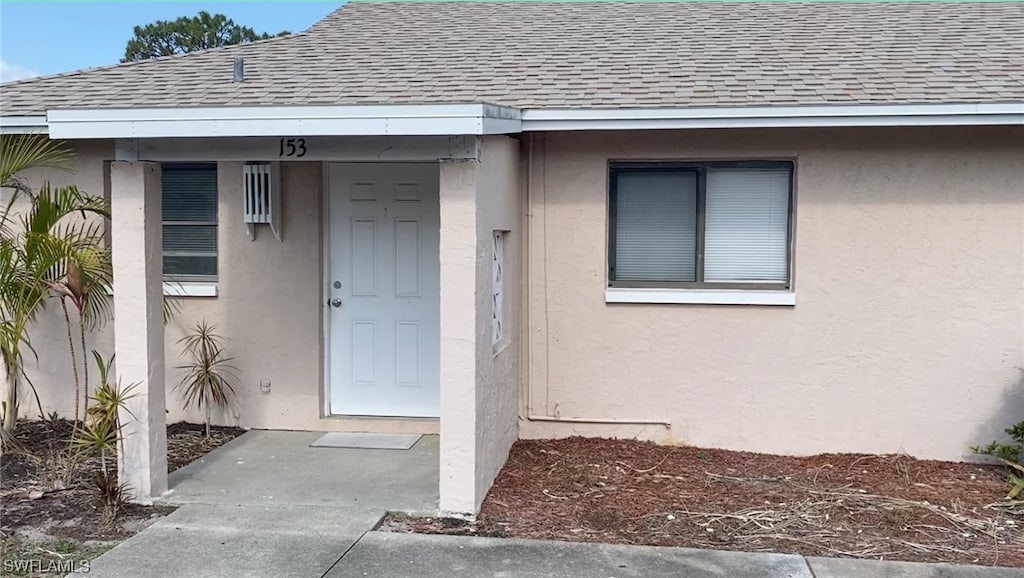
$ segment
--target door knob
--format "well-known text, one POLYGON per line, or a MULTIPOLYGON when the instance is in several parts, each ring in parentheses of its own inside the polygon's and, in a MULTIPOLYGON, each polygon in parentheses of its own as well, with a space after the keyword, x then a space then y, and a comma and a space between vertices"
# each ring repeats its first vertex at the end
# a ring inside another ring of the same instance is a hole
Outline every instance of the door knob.
POLYGON ((329 301, 329 302, 331 306, 337 308, 341 307, 343 301, 339 298, 334 298, 329 301))

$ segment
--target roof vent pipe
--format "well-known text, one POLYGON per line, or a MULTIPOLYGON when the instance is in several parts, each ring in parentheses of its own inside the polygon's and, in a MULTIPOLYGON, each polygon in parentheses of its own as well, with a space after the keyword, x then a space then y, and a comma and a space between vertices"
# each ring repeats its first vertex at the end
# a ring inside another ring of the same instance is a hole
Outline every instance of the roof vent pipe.
POLYGON ((233 82, 237 83, 244 81, 244 61, 243 57, 239 56, 234 58, 233 78, 233 82))

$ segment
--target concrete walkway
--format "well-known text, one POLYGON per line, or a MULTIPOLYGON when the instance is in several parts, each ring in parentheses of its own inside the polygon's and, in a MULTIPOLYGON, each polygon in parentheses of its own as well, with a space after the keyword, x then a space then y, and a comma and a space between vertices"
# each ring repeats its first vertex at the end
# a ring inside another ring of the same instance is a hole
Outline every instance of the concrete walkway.
POLYGON ((93 561, 90 576, 224 578, 236 576, 322 577, 365 532, 374 528, 386 512, 434 513, 438 507, 439 437, 423 436, 410 450, 379 450, 309 447, 323 432, 256 431, 252 430, 169 475, 170 491, 157 502, 182 506, 178 510, 93 561))
POLYGON ((257 577, 304 578, 323 576, 354 543, 379 521, 384 512, 380 510, 367 511, 299 506, 244 506, 192 504, 180 508, 92 562, 89 577, 204 578, 257 577))
POLYGON ((439 439, 437 435, 424 435, 410 450, 380 450, 308 447, 324 433, 253 430, 169 475, 170 492, 160 501, 173 504, 197 503, 265 506, 278 505, 373 508, 410 512, 436 512, 438 507, 439 439))
POLYGON ((676 548, 409 534, 369 531, 384 513, 348 510, 339 518, 338 511, 289 506, 269 508, 189 505, 181 509, 93 562, 90 577, 203 578, 257 577, 262 578, 347 578, 352 577, 443 578, 669 577, 698 578, 1023 578, 1024 571, 1004 568, 814 558, 780 554, 729 552, 676 548))
POLYGON ((390 533, 373 531, 388 510, 425 513, 437 512, 438 437, 425 435, 411 450, 362 450, 307 447, 320 433, 254 431, 246 434, 171 475, 171 491, 163 501, 183 507, 93 561, 89 577, 190 578, 265 577, 269 578, 410 577, 630 577, 634 576, 800 578, 1024 578, 1024 571, 998 568, 809 558, 793 555, 722 552, 692 549, 390 533))
POLYGON ((378 576, 420 578, 428 576, 463 577, 514 577, 533 578, 589 576, 622 578, 626 577, 733 578, 1023 578, 1024 570, 985 567, 810 558, 794 555, 733 552, 660 547, 573 543, 552 541, 465 537, 369 532, 327 573, 327 578, 378 576))

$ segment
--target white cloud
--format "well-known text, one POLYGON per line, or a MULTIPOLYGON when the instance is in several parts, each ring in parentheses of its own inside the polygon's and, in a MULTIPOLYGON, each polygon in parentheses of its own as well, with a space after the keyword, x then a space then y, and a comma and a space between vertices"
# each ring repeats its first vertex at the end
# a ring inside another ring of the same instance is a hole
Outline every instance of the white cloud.
POLYGON ((0 59, 0 82, 8 82, 36 76, 40 75, 35 72, 14 64, 8 63, 0 59))

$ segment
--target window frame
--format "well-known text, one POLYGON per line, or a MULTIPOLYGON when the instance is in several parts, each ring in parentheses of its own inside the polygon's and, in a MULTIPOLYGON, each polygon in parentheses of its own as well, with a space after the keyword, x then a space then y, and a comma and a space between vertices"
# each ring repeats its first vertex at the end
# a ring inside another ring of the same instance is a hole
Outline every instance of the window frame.
POLYGON ((606 280, 606 287, 611 288, 718 290, 748 290, 791 291, 793 283, 795 216, 795 197, 797 166, 796 159, 774 159, 770 160, 650 161, 609 161, 608 166, 608 194, 607 198, 608 230, 606 280), (706 180, 708 169, 735 169, 739 168, 762 169, 789 169, 790 176, 788 193, 786 279, 781 282, 704 282, 704 271, 706 180), (632 281, 615 279, 616 244, 617 192, 618 175, 624 173, 648 173, 653 172, 695 172, 697 177, 695 281, 690 282, 674 281, 632 281))
MULTIPOLYGON (((219 221, 220 201, 219 178, 220 174, 218 162, 167 162, 161 163, 161 174, 169 168, 173 171, 200 168, 208 170, 212 169, 217 178, 214 218, 214 221, 166 221, 161 213, 161 266, 162 278, 165 283, 178 284, 201 283, 199 284, 217 283, 219 279, 220 269, 219 257, 220 253, 220 228, 219 221), (163 241, 163 229, 168 226, 212 226, 216 228, 217 236, 217 246, 214 256, 217 273, 213 275, 191 274, 168 274, 163 272, 163 264, 164 258, 167 254, 163 241)), ((164 191, 161 189, 161 203, 162 205, 164 191)))

